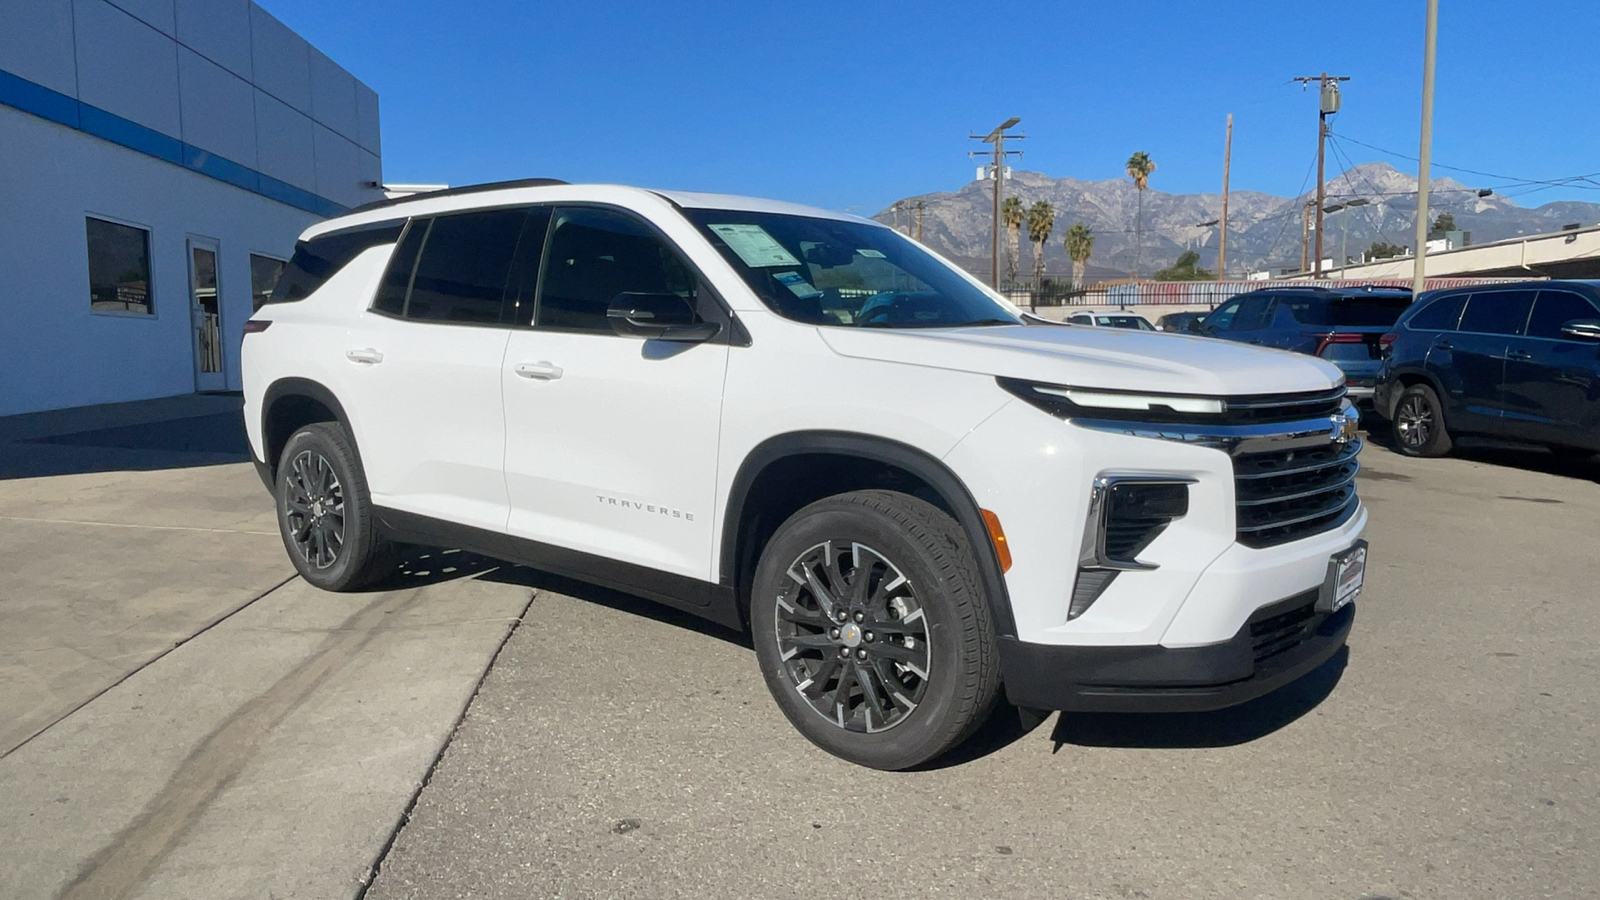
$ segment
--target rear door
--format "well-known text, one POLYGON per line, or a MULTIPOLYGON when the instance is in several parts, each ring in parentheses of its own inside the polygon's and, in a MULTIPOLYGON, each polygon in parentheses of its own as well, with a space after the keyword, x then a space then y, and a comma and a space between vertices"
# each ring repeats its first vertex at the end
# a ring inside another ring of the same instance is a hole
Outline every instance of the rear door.
MULTIPOLYGON (((1530 290, 1475 291, 1467 300, 1457 332, 1440 335, 1433 344, 1433 350, 1448 355, 1448 363, 1441 357, 1440 373, 1448 396, 1445 400, 1449 408, 1447 419, 1452 428, 1487 434, 1501 434, 1503 414, 1503 391, 1506 357, 1513 336, 1521 336, 1532 307, 1534 292, 1530 290)), ((1430 368, 1435 359, 1430 351, 1430 368)))
POLYGON ((1507 435, 1538 442, 1590 447, 1600 446, 1600 344, 1592 340, 1577 339, 1564 334, 1560 327, 1570 320, 1600 318, 1600 313, 1586 297, 1571 290, 1539 289, 1524 337, 1515 338, 1508 349, 1503 397, 1507 435))

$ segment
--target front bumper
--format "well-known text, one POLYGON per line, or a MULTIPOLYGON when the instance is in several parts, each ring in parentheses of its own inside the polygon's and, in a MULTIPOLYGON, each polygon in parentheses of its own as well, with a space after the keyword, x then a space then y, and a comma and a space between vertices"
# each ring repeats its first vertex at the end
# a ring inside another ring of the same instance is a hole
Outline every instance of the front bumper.
POLYGON ((1333 657, 1344 646, 1353 622, 1355 602, 1332 614, 1315 611, 1319 591, 1311 590, 1261 608, 1229 640, 1204 646, 1177 648, 1159 646, 1068 646, 1028 643, 1005 637, 999 644, 1007 697, 1014 705, 1043 709, 1103 712, 1176 712, 1216 710, 1255 699, 1299 679, 1333 657))

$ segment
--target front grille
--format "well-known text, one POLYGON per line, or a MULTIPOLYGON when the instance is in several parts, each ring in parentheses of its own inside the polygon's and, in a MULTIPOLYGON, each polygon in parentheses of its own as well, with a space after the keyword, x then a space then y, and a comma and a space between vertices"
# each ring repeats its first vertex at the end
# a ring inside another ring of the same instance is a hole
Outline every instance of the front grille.
POLYGON ((1224 419, 1227 424, 1258 424, 1291 422, 1325 417, 1340 414, 1347 389, 1343 385, 1327 391, 1285 394, 1240 396, 1227 398, 1224 419))
POLYGON ((1358 506, 1355 482, 1361 441, 1330 443, 1321 447, 1242 454, 1234 458, 1237 512, 1237 540, 1248 547, 1259 548, 1285 543, 1337 527, 1349 518, 1358 506))
POLYGON ((1297 646, 1311 635, 1314 629, 1316 590, 1299 596, 1304 602, 1294 606, 1287 611, 1250 624, 1250 631, 1254 661, 1257 666, 1268 660, 1297 646))

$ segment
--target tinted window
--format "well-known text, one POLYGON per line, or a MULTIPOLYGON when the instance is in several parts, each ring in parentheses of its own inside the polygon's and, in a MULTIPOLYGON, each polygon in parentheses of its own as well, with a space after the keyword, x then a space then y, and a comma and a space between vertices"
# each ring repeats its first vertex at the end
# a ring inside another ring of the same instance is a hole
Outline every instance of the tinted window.
POLYGON ((434 218, 425 240, 412 279, 404 314, 408 319, 467 324, 495 324, 500 321, 503 295, 526 213, 522 208, 468 213, 434 218))
POLYGON ((1273 297, 1269 295, 1254 295, 1242 299, 1239 309, 1232 321, 1231 330, 1256 330, 1265 326, 1273 297))
POLYGON ((402 238, 392 255, 372 307, 374 311, 397 317, 404 315, 406 297, 409 291, 417 260, 431 224, 431 219, 424 218, 411 220, 402 238))
POLYGON ((1229 328, 1234 318, 1242 305, 1242 301, 1236 300, 1226 304, 1203 317, 1203 323, 1208 329, 1217 330, 1225 330, 1229 328))
POLYGON ((644 223, 622 213, 601 209, 564 209, 555 215, 545 257, 545 269, 537 302, 536 323, 539 328, 614 334, 606 319, 606 309, 620 293, 674 294, 692 301, 695 295, 695 279, 686 266, 644 223))
POLYGON ((86 221, 89 264, 91 310, 153 314, 153 307, 150 285, 149 233, 143 229, 88 217, 86 221))
POLYGON ((1356 296, 1352 297, 1293 297, 1285 300, 1297 322, 1307 325, 1326 327, 1386 327, 1394 324, 1410 303, 1410 297, 1390 296, 1356 296))
POLYGON ((355 257, 368 248, 393 243, 401 236, 402 223, 383 223, 378 225, 357 227, 327 234, 297 244, 295 252, 266 302, 275 303, 298 301, 310 295, 355 257))
POLYGON ((519 326, 529 326, 532 321, 541 260, 545 247, 547 233, 553 210, 549 207, 535 207, 528 210, 510 280, 507 286, 507 297, 511 317, 510 321, 519 326))
POLYGON ((285 267, 285 261, 256 254, 249 254, 252 297, 252 309, 257 310, 268 301, 275 286, 285 267))
POLYGON ((1409 320, 1408 327, 1420 330, 1443 331, 1454 331, 1457 327, 1467 295, 1462 293, 1444 296, 1430 301, 1409 320))
POLYGON ((1521 334, 1529 315, 1534 297, 1534 291, 1519 290, 1473 293, 1468 301, 1458 329, 1465 332, 1512 335, 1521 334))
POLYGON ((1561 332, 1561 326, 1567 322, 1576 319, 1593 319, 1597 317, 1595 307, 1582 296, 1569 291, 1539 290, 1526 333, 1529 337, 1560 339, 1572 339, 1561 332))

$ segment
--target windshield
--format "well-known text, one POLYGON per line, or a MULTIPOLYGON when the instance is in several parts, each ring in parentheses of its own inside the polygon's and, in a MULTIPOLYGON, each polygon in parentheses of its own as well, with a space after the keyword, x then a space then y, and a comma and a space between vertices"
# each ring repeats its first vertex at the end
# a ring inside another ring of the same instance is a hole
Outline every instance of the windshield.
POLYGON ((1021 317, 913 242, 886 227, 848 221, 759 212, 689 209, 684 212, 771 310, 789 319, 815 325, 887 328, 933 328, 1022 323, 1021 317))
POLYGON ((1105 316, 1097 316, 1097 324, 1102 326, 1140 330, 1154 330, 1153 326, 1147 321, 1141 317, 1133 315, 1121 315, 1105 316))

